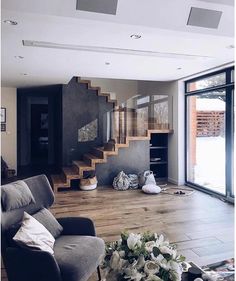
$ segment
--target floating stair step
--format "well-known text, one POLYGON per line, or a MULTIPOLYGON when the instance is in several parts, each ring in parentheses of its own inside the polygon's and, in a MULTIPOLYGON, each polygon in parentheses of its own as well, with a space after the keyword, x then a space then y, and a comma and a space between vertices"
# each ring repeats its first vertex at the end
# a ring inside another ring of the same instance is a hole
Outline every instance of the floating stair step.
POLYGON ((63 167, 63 169, 62 169, 65 176, 67 180, 80 179, 81 177, 78 172, 78 171, 75 167, 71 166, 73 167, 63 167))
POLYGON ((51 175, 52 185, 53 183, 53 188, 54 192, 57 192, 59 188, 70 188, 70 182, 66 181, 64 175, 60 174, 58 175, 51 175))
POLYGON ((95 147, 92 149, 92 153, 98 157, 99 158, 104 158, 105 156, 104 152, 103 147, 95 147))
POLYGON ((136 141, 141 140, 149 140, 151 139, 147 136, 130 136, 126 138, 128 139, 126 140, 131 141, 135 141, 138 140, 136 141))
POLYGON ((105 154, 108 155, 118 155, 118 150, 116 146, 116 143, 115 145, 115 150, 110 151, 106 150, 104 150, 104 147, 103 147, 97 148, 105 154))
POLYGON ((73 161, 73 163, 78 171, 80 176, 82 177, 83 176, 83 172, 86 171, 90 171, 95 169, 94 167, 90 166, 86 163, 83 161, 73 161))
POLYGON ((95 155, 91 154, 85 154, 83 158, 84 158, 84 160, 88 165, 93 166, 97 163, 104 163, 106 162, 104 158, 100 158, 95 155))

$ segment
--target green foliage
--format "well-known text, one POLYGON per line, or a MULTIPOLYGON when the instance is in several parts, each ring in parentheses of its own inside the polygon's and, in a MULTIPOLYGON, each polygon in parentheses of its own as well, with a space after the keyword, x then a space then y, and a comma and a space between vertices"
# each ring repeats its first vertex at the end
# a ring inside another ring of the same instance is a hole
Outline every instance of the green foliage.
POLYGON ((158 274, 163 281, 169 281, 170 275, 168 271, 163 268, 160 268, 159 274, 158 274))
POLYGON ((159 249, 160 248, 154 247, 153 248, 153 253, 156 258, 161 252, 159 249))
POLYGON ((177 263, 178 262, 184 262, 186 258, 184 256, 180 255, 176 258, 177 263))
POLYGON ((128 236, 129 238, 129 233, 126 231, 122 232, 121 235, 122 243, 125 242, 127 242, 128 236))
MULTIPOLYGON (((143 256, 145 261, 152 261, 151 254, 146 249, 145 243, 152 241, 159 242, 155 245, 159 245, 160 241, 161 240, 157 241, 157 235, 149 232, 142 234, 140 239, 141 243, 137 243, 133 250, 128 248, 127 241, 129 237, 129 233, 126 231, 121 233, 121 240, 113 242, 106 243, 106 248, 105 246, 106 254, 103 263, 103 268, 112 270, 116 270, 113 268, 114 264, 112 266, 113 269, 111 269, 111 264, 110 262, 114 251, 118 251, 120 258, 127 261, 125 268, 131 265, 135 267, 137 262, 143 260, 141 259, 139 260, 140 256, 143 256)), ((186 259, 182 256, 178 255, 174 260, 172 254, 162 254, 159 246, 154 246, 152 249, 152 254, 156 257, 161 254, 165 260, 157 262, 160 267, 160 269, 156 276, 160 277, 164 281, 169 281, 174 278, 176 277, 172 274, 175 272, 169 269, 167 270, 163 268, 165 264, 169 261, 173 260, 180 264, 182 262, 186 259), (163 267, 161 266, 163 261, 163 267)), ((124 278, 125 275, 124 272, 116 272, 117 276, 116 276, 118 281, 122 281, 126 280, 127 281, 131 280, 128 275, 124 278)), ((142 278, 144 281, 148 274, 144 272, 144 262, 142 266, 137 268, 138 272, 142 273, 145 277, 142 278)), ((168 250, 175 250, 177 246, 168 244, 165 240, 164 245, 170 249, 168 250)))
POLYGON ((155 241, 156 239, 154 234, 149 231, 145 232, 144 232, 142 236, 142 241, 145 243, 151 241, 155 241))

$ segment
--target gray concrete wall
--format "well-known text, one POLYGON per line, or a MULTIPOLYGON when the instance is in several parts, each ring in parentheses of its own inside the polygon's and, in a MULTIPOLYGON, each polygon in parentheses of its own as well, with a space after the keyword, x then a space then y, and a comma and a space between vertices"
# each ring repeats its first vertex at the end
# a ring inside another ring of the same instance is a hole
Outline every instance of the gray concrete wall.
POLYGON ((115 176, 122 170, 127 174, 133 173, 136 174, 149 169, 150 156, 149 155, 149 141, 143 141, 131 141, 129 148, 120 148, 118 156, 112 156, 108 157, 108 162, 103 164, 96 164, 96 173, 98 180, 98 186, 107 185, 111 185, 115 176))
POLYGON ((77 83, 75 78, 72 78, 70 82, 67 85, 63 85, 62 105, 63 107, 63 165, 69 165, 71 160, 81 160, 84 154, 89 152, 92 147, 101 146, 103 143, 103 138, 104 126, 103 119, 106 112, 112 110, 114 104, 110 103, 107 103, 105 97, 97 96, 96 91, 92 90, 87 90, 86 85, 77 83), (94 120, 98 120, 98 126, 97 137, 94 141, 78 142, 78 130, 88 124, 94 120))

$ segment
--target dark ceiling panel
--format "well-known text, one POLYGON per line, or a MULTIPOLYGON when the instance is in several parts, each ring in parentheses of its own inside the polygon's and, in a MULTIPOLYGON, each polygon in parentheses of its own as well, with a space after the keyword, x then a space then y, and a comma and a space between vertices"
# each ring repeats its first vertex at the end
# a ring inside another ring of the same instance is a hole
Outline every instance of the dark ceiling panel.
POLYGON ((109 14, 116 15, 117 5, 118 0, 77 0, 77 4, 76 9, 82 11, 87 11, 97 13, 109 14))
POLYGON ((212 28, 217 29, 223 12, 219 11, 206 9, 194 7, 192 7, 190 13, 188 20, 187 25, 202 27, 207 28, 212 28))

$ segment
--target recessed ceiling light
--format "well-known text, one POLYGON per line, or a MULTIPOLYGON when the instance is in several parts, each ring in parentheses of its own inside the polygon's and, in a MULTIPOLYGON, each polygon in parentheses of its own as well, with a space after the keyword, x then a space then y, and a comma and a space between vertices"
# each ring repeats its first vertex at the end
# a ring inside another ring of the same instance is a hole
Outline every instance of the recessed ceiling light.
POLYGON ((178 66, 177 70, 181 70, 183 68, 179 67, 178 66))
POLYGON ((21 76, 27 76, 29 74, 25 73, 20 73, 21 76))
POLYGON ((140 39, 141 37, 141 35, 137 34, 132 34, 130 37, 133 39, 140 39))
POLYGON ((236 47, 232 44, 226 47, 228 49, 234 49, 236 47))
POLYGON ((4 20, 3 22, 6 24, 12 25, 16 25, 19 24, 15 21, 11 20, 4 20))
POLYGON ((105 62, 105 65, 110 65, 110 62, 105 62))
POLYGON ((25 57, 18 55, 20 56, 13 56, 17 59, 23 59, 25 57))

